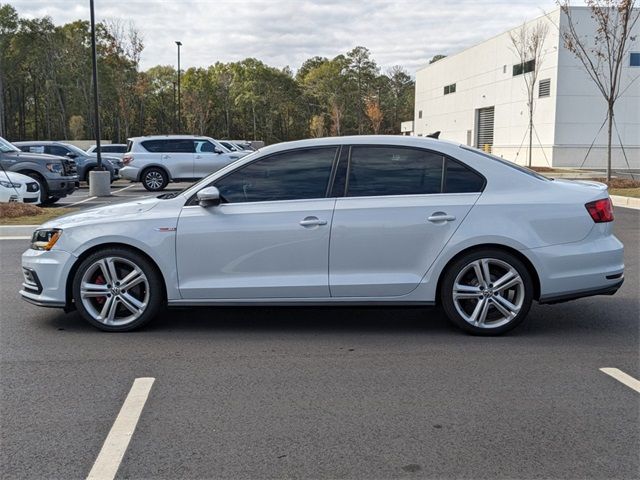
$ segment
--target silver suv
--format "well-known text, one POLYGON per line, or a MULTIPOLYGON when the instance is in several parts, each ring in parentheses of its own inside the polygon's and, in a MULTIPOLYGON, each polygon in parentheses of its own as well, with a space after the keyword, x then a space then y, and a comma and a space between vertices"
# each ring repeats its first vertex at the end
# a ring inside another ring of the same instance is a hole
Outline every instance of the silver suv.
POLYGON ((128 139, 127 150, 123 158, 124 167, 120 171, 121 178, 142 182, 147 191, 161 191, 172 181, 191 181, 203 178, 249 153, 250 152, 231 152, 214 139, 202 136, 170 135, 164 136, 154 136, 136 137, 128 139))

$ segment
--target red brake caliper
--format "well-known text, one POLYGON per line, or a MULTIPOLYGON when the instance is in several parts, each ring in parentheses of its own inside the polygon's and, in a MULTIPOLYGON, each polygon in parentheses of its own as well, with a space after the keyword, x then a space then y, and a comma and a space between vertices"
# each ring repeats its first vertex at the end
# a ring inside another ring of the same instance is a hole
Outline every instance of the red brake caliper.
MULTIPOLYGON (((104 278, 101 274, 97 276, 95 280, 95 284, 102 285, 106 283, 104 278)), ((107 298, 104 296, 102 297, 96 297, 95 299, 97 303, 101 305, 104 304, 107 298)))

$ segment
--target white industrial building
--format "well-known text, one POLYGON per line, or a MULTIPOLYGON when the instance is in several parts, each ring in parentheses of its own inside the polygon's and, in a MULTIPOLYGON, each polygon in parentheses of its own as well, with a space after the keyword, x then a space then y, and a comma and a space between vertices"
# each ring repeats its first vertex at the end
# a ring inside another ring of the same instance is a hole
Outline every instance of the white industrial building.
MULTIPOLYGON (((522 72, 522 64, 513 45, 508 31, 482 43, 423 67, 416 75, 414 135, 423 136, 441 130, 440 138, 488 149, 506 159, 525 165, 528 155, 528 121, 527 92, 522 72)), ((606 163, 607 125, 598 133, 606 116, 606 102, 577 59, 565 48, 559 31, 567 25, 567 16, 559 9, 526 24, 531 27, 538 22, 548 23, 548 29, 538 73, 538 81, 535 86, 534 117, 533 166, 604 167, 606 163)), ((640 168, 640 64, 640 21, 631 34, 631 52, 624 61, 621 90, 625 92, 616 103, 615 118, 626 159, 621 148, 617 133, 614 129, 613 167, 627 169, 627 159, 631 168, 640 168)), ((593 37, 594 25, 587 7, 572 7, 572 17, 580 30, 593 37)))

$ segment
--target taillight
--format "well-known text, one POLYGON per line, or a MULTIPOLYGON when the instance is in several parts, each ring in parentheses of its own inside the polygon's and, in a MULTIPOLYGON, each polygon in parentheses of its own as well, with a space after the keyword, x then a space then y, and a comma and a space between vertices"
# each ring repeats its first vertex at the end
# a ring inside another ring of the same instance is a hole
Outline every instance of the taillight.
POLYGON ((613 209, 612 204, 610 198, 607 198, 587 203, 585 206, 592 218, 595 223, 599 223, 610 222, 614 220, 613 209))
POLYGON ((123 163, 125 166, 130 164, 133 160, 133 156, 127 154, 123 156, 123 163))

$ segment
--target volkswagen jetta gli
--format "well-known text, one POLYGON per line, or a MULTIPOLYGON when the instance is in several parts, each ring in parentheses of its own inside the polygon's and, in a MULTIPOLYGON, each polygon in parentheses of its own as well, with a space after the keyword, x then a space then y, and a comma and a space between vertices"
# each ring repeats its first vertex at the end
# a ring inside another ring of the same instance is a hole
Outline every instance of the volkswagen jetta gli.
POLYGON ((613 211, 605 184, 552 180, 501 159, 458 144, 414 137, 360 136, 297 141, 270 146, 237 161, 181 192, 90 210, 49 221, 34 232, 31 247, 23 255, 23 298, 38 305, 78 310, 89 323, 105 331, 129 331, 151 320, 163 306, 364 304, 369 305, 441 305, 449 319, 472 334, 500 334, 516 326, 526 317, 532 302, 553 303, 591 295, 615 293, 623 281, 623 246, 612 233, 613 211))

